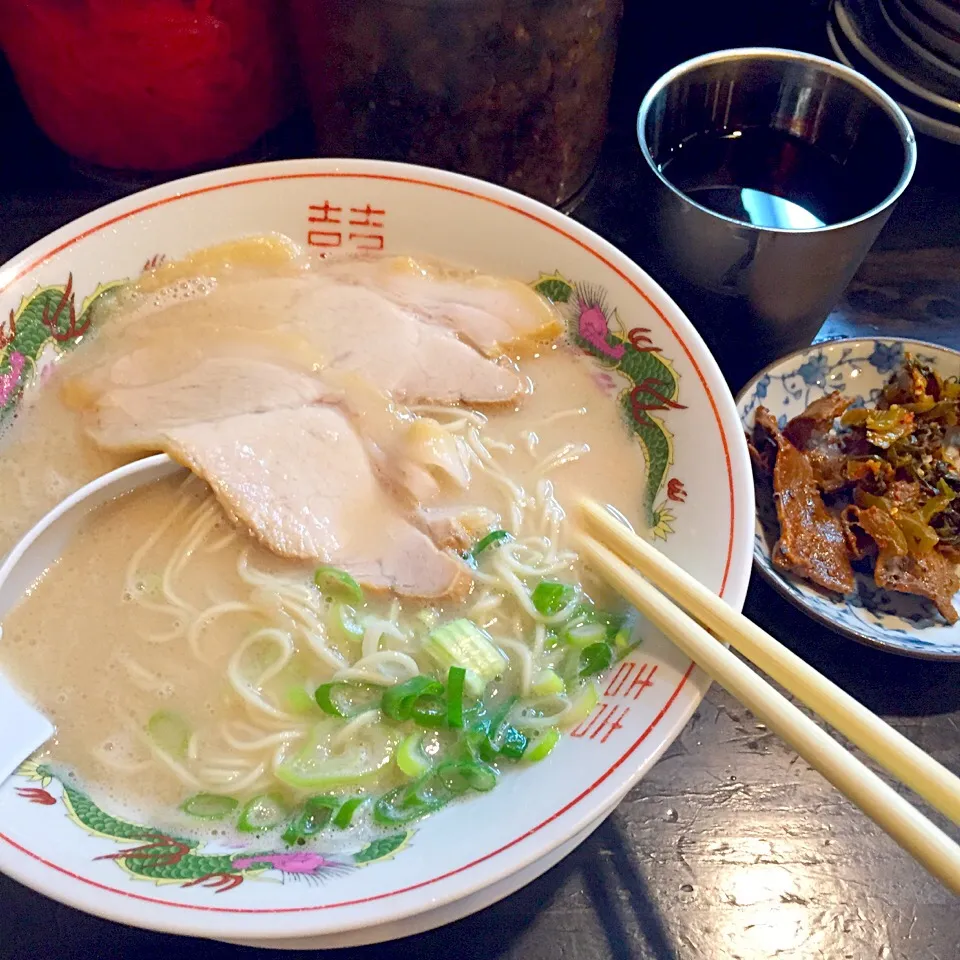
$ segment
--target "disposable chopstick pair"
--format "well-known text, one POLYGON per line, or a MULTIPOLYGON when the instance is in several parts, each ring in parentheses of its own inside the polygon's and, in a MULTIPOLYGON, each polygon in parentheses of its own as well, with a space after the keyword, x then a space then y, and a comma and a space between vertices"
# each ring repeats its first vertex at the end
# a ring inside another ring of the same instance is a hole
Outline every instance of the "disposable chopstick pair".
POLYGON ((736 612, 594 502, 586 500, 581 507, 588 535, 582 537, 581 550, 599 573, 682 650, 780 736, 953 892, 960 894, 960 847, 907 801, 711 635, 706 627, 752 662, 955 823, 960 823, 960 780, 930 757, 746 618, 736 612))

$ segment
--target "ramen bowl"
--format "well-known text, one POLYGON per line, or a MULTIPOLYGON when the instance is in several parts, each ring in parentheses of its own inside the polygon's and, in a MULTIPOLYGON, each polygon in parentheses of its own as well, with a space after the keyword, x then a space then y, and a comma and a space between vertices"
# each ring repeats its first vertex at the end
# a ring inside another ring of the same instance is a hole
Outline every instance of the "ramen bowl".
MULTIPOLYGON (((0 365, 0 416, 8 418, 46 386, 46 373, 86 330, 87 305, 102 287, 134 278, 146 267, 229 239, 276 232, 317 253, 378 251, 439 257, 533 285, 562 311, 568 340, 589 358, 594 379, 611 404, 618 405, 646 458, 647 469, 635 492, 657 546, 739 610, 746 592, 753 546, 753 487, 737 410, 718 368, 689 320, 642 270, 595 234, 536 202, 478 181, 424 168, 369 161, 304 160, 229 169, 167 184, 112 204, 54 233, 0 269, 0 316, 6 317, 0 365)), ((210 835, 187 843, 148 822, 133 822, 100 805, 66 773, 30 759, 0 789, 0 870, 43 894, 99 916, 149 929, 273 947, 331 947, 384 940, 428 929, 481 908, 535 878, 586 837, 666 749, 693 713, 710 681, 663 637, 641 625, 643 642, 601 680, 599 703, 544 762, 511 771, 495 789, 348 852, 325 850, 323 833, 298 848, 210 835)), ((17 599, 0 596, 4 609, 17 599)))

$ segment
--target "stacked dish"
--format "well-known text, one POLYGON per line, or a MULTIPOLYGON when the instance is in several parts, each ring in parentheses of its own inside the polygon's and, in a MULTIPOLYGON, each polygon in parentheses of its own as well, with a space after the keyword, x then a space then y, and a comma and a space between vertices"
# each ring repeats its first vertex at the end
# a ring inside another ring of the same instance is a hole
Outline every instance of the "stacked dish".
POLYGON ((895 98, 918 131, 947 142, 960 143, 960 10, 942 0, 834 0, 827 26, 828 39, 838 59, 869 77, 895 98))

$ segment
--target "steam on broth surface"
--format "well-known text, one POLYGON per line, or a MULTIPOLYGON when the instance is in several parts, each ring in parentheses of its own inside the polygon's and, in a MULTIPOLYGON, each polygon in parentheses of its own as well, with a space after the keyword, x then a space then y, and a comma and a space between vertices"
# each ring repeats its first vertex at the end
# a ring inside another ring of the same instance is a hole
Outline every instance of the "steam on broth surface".
MULTIPOLYGON (((135 454, 163 448, 183 460, 183 406, 129 416, 139 391, 172 382, 216 360, 269 362, 297 375, 313 372, 332 393, 305 402, 340 409, 351 439, 360 438, 382 502, 457 573, 450 584, 432 585, 416 574, 424 556, 401 552, 386 576, 383 516, 346 511, 358 546, 347 552, 324 514, 325 556, 309 550, 277 556, 276 523, 301 524, 304 502, 286 516, 290 476, 316 475, 321 494, 333 490, 332 463, 294 457, 262 486, 269 522, 239 510, 249 475, 231 487, 231 471, 249 469, 222 438, 246 427, 233 410, 217 410, 216 451, 200 450, 205 481, 187 473, 153 484, 95 511, 65 552, 3 623, 0 665, 58 726, 47 760, 74 770, 95 796, 163 821, 181 804, 187 814, 265 829, 284 823, 293 843, 298 813, 311 796, 325 795, 332 815, 347 797, 369 797, 350 820, 384 826, 411 820, 465 792, 490 789, 505 766, 546 756, 561 730, 590 710, 597 697, 592 679, 630 646, 629 632, 610 597, 580 564, 566 516, 580 495, 638 509, 645 463, 613 403, 596 385, 590 363, 548 331, 549 309, 504 284, 431 265, 412 281, 408 263, 342 261, 332 266, 302 265, 274 242, 196 256, 121 298, 95 339, 64 361, 33 407, 23 413, 0 462, 0 473, 19 482, 0 485, 0 515, 18 518, 2 530, 1 552, 65 493, 135 454), (396 304, 455 314, 457 277, 466 277, 467 324, 443 350, 480 372, 455 384, 461 395, 431 396, 448 388, 435 376, 424 397, 398 361, 391 394, 364 376, 362 357, 346 377, 338 375, 315 329, 285 321, 272 342, 268 324, 218 319, 218 303, 256 301, 256 290, 318 274, 377 292, 396 304), (479 342, 476 312, 494 303, 521 334, 511 346, 479 342), (481 361, 521 386, 502 403, 468 402, 462 393, 487 389, 481 361), (185 351, 135 326, 150 313, 175 328, 206 327, 185 351), (118 437, 146 437, 141 448, 105 450, 119 410, 124 419, 118 437), (314 338, 310 362, 287 362, 294 337, 314 338)), ((256 410, 245 417, 275 417, 281 433, 290 407, 256 410)))

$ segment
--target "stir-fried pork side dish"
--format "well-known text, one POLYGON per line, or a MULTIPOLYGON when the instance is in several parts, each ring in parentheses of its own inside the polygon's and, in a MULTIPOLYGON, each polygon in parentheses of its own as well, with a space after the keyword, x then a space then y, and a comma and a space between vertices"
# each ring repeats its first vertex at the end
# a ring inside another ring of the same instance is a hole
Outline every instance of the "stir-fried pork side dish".
POLYGON ((960 456, 956 444, 960 434, 960 383, 944 380, 939 374, 908 356, 902 368, 891 378, 873 407, 856 406, 837 391, 815 401, 781 430, 766 407, 758 407, 748 442, 758 480, 771 485, 781 533, 771 557, 776 566, 835 593, 848 594, 855 592, 854 570, 871 571, 879 588, 918 595, 931 601, 949 624, 959 620, 952 601, 960 586, 955 566, 960 559, 960 456))

